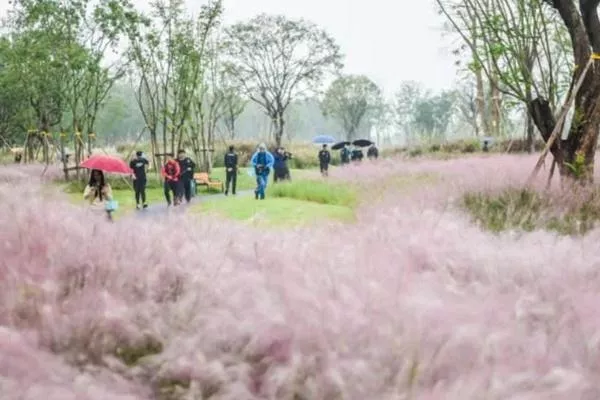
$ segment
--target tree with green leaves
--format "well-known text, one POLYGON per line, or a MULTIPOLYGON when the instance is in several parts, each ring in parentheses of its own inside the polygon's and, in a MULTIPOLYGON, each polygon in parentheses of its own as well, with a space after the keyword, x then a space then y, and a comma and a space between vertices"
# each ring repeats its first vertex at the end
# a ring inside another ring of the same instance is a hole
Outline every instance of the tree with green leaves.
POLYGON ((569 34, 575 66, 572 73, 572 79, 568 99, 565 103, 563 112, 571 106, 570 101, 572 97, 574 110, 567 137, 554 141, 558 132, 564 127, 560 118, 556 120, 552 114, 549 101, 541 97, 532 101, 531 110, 538 129, 549 143, 552 154, 562 176, 584 183, 591 183, 593 179, 595 157, 600 129, 600 110, 598 106, 600 99, 600 70, 599 66, 600 54, 600 20, 598 13, 599 0, 580 0, 578 5, 572 0, 545 0, 558 14, 569 34))
POLYGON ((384 103, 381 89, 370 79, 363 75, 344 75, 333 81, 326 93, 321 104, 322 111, 324 116, 333 118, 339 122, 343 129, 346 135, 346 139, 350 141, 357 139, 356 135, 360 126, 366 122, 373 122, 376 117, 380 114, 384 103))
POLYGON ((134 63, 133 79, 137 87, 137 100, 150 134, 153 153, 156 155, 159 151, 158 136, 162 135, 162 153, 174 153, 185 137, 192 129, 193 106, 199 89, 204 79, 207 53, 206 48, 209 37, 219 24, 222 11, 222 4, 220 0, 212 1, 202 6, 201 11, 196 18, 188 17, 185 13, 183 0, 161 0, 152 4, 152 13, 141 29, 129 32, 130 44, 129 54, 134 63))
POLYGON ((280 146, 284 134, 285 124, 285 111, 294 99, 313 93, 319 89, 326 75, 340 70, 342 66, 342 57, 339 47, 328 33, 314 24, 305 20, 292 20, 283 16, 261 14, 246 22, 238 23, 226 29, 226 47, 228 51, 228 61, 229 69, 249 99, 258 104, 271 119, 274 128, 276 145, 280 146))
POLYGON ((409 81, 402 84, 395 96, 394 106, 395 125, 404 133, 408 146, 424 140, 440 140, 445 138, 452 118, 455 114, 456 108, 456 95, 455 91, 444 91, 437 94, 433 94, 416 82, 409 81))
POLYGON ((124 34, 131 24, 138 24, 137 14, 129 0, 104 0, 96 2, 89 0, 35 0, 18 0, 13 2, 8 25, 10 29, 14 70, 14 76, 27 82, 24 88, 28 96, 31 110, 30 124, 39 132, 38 137, 57 128, 72 131, 75 142, 75 161, 80 162, 85 148, 83 135, 87 133, 87 150, 89 154, 95 137, 95 125, 98 114, 113 84, 124 76, 127 65, 121 61, 111 64, 106 64, 108 53, 116 51, 124 34))
POLYGON ((560 72, 564 70, 568 46, 565 42, 566 31, 555 14, 540 0, 436 0, 442 13, 446 16, 454 31, 458 33, 464 44, 460 47, 470 52, 471 61, 467 67, 477 77, 478 89, 477 104, 483 127, 487 134, 498 135, 503 106, 499 99, 501 94, 508 97, 506 101, 519 104, 529 116, 527 134, 530 151, 533 147, 534 126, 529 107, 535 97, 541 96, 549 100, 551 108, 555 112, 560 99, 564 96, 568 86, 568 77, 560 72), (484 108, 483 99, 482 72, 490 83, 492 102, 486 111, 484 108), (492 118, 491 123, 486 122, 485 112, 492 118))

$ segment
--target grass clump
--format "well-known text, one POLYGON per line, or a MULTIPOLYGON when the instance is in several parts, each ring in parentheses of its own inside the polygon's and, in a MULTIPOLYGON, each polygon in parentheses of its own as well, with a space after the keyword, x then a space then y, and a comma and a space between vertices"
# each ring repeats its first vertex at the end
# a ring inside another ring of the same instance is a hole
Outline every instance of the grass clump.
POLYGON ((121 346, 116 349, 116 356, 128 366, 133 366, 142 358, 147 356, 159 354, 163 351, 163 344, 156 339, 150 336, 146 336, 142 342, 135 345, 125 346, 121 346))
POLYGON ((278 198, 285 198, 311 202, 327 205, 347 207, 353 208, 357 203, 358 197, 356 189, 349 185, 312 180, 300 180, 273 185, 269 190, 269 195, 278 198))
POLYGON ((528 232, 538 229, 544 229, 556 232, 563 235, 583 235, 595 227, 600 220, 600 194, 597 190, 585 192, 570 192, 559 195, 538 192, 530 189, 520 189, 510 188, 497 194, 483 193, 468 193, 463 196, 462 205, 485 229, 496 233, 512 229, 522 230, 528 232))

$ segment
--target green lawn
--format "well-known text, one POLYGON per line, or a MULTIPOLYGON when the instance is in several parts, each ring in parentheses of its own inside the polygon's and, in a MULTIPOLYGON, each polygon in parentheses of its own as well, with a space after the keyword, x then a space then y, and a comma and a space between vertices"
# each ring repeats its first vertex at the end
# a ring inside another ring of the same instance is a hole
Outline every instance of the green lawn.
MULTIPOLYGON (((129 179, 113 176, 109 178, 113 191, 113 196, 115 200, 119 202, 119 211, 114 215, 121 215, 135 209, 135 201, 133 189, 130 187, 131 183, 129 179)), ((150 173, 148 177, 148 185, 146 190, 147 200, 149 204, 165 204, 164 192, 162 186, 153 173, 150 173)), ((85 183, 81 182, 72 181, 66 184, 63 183, 63 189, 74 203, 83 203, 82 194, 84 189, 85 183)), ((237 183, 237 190, 242 191, 254 189, 256 185, 255 178, 247 174, 247 168, 241 168, 238 174, 237 183)), ((308 170, 291 170, 292 177, 301 179, 304 177, 313 175, 316 171, 308 170)), ((226 176, 224 168, 214 168, 211 177, 225 181, 226 176)), ((213 189, 209 191, 206 187, 199 187, 199 196, 205 196, 206 194, 219 193, 213 189)))
POLYGON ((333 205, 282 197, 269 197, 267 191, 267 198, 263 200, 257 200, 252 196, 244 196, 213 199, 207 198, 199 204, 192 207, 194 212, 206 212, 241 221, 245 221, 262 226, 277 226, 284 227, 317 224, 324 219, 350 222, 354 220, 354 213, 352 208, 345 206, 333 205))

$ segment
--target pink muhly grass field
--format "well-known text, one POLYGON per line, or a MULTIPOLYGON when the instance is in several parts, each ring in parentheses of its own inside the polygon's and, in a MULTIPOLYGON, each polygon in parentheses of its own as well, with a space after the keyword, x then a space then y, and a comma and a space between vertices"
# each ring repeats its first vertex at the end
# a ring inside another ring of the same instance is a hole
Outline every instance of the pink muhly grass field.
POLYGON ((371 181, 401 174, 435 174, 438 180, 415 187, 391 186, 378 202, 360 206, 356 225, 331 224, 282 232, 263 230, 211 217, 123 218, 111 225, 68 203, 63 196, 42 191, 31 171, 14 167, 0 170, 0 329, 0 399, 86 400, 91 399, 201 399, 228 400, 277 399, 299 400, 380 399, 456 400, 473 399, 600 399, 600 231, 594 229, 584 237, 558 236, 548 232, 490 234, 479 229, 455 203, 466 190, 496 190, 523 183, 536 160, 528 156, 482 156, 448 161, 381 161, 331 172, 333 181, 371 181))

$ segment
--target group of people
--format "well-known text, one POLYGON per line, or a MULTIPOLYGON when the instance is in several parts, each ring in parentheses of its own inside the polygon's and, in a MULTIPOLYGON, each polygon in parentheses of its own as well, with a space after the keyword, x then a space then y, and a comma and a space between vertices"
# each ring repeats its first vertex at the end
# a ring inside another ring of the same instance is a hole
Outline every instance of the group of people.
MULTIPOLYGON (((194 173, 196 165, 192 159, 186 155, 185 150, 180 149, 175 160, 172 154, 165 154, 166 159, 164 164, 161 169, 161 175, 164 181, 164 194, 168 206, 172 205, 176 206, 182 203, 184 198, 187 203, 191 201, 194 182, 194 173)), ((147 208, 148 204, 146 199, 147 171, 149 166, 149 162, 142 151, 137 151, 135 159, 132 159, 129 165, 133 172, 133 183, 135 195, 136 209, 147 208)))
MULTIPOLYGON (((364 156, 362 149, 360 147, 345 145, 340 151, 340 160, 342 165, 347 164, 351 162, 359 162, 363 160, 364 156)), ((374 143, 367 149, 367 158, 372 160, 377 159, 379 155, 379 151, 374 143)))
MULTIPOLYGON (((168 206, 176 206, 182 203, 184 199, 188 204, 191 200, 194 187, 194 174, 196 165, 182 148, 174 159, 172 154, 167 154, 165 162, 161 169, 161 175, 164 181, 163 185, 165 198, 168 206)), ((273 182, 279 182, 291 179, 288 161, 292 158, 292 154, 282 147, 277 148, 273 154, 268 151, 265 144, 261 143, 250 159, 251 167, 256 178, 255 199, 265 199, 266 190, 271 170, 273 170, 273 182)), ((107 206, 107 202, 112 202, 112 190, 105 178, 103 172, 99 170, 92 170, 88 184, 84 191, 84 199, 90 202, 92 209, 106 211, 110 220, 114 210, 107 206)), ((146 191, 149 162, 142 151, 137 151, 135 156, 130 162, 129 166, 132 172, 136 209, 144 209, 148 207, 146 191)), ((236 194, 238 167, 239 158, 233 146, 229 146, 228 150, 224 157, 224 163, 226 174, 224 195, 236 194)), ((340 153, 341 164, 347 164, 353 161, 360 161, 364 158, 362 151, 359 147, 352 148, 345 146, 340 153)), ((320 171, 323 176, 328 176, 329 165, 331 164, 331 154, 326 143, 318 153, 320 171)), ((367 150, 367 158, 372 159, 378 158, 378 149, 373 145, 367 150)))

